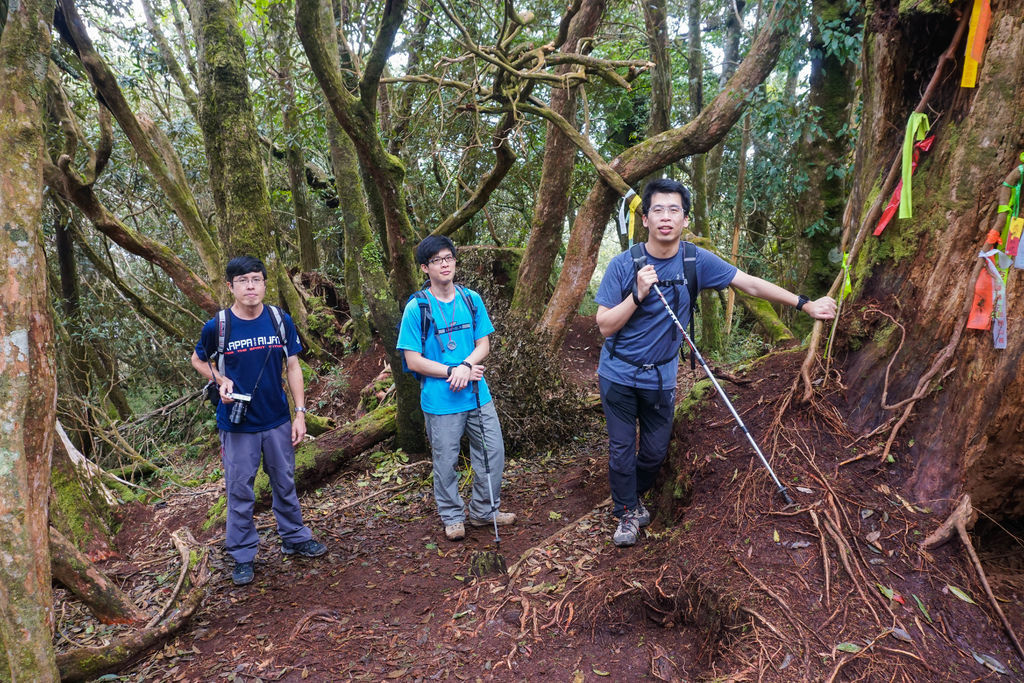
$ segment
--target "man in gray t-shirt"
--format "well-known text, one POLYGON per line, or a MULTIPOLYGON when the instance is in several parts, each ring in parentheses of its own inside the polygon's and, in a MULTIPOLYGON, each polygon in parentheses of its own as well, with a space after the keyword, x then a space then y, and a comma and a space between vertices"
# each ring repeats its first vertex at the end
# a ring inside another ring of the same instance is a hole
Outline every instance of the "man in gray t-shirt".
MULTIPOLYGON (((629 252, 617 255, 610 263, 595 299, 599 306, 596 321, 606 340, 601 352, 598 375, 609 438, 609 478, 615 516, 620 519, 612 540, 619 546, 631 546, 636 542, 640 529, 650 523, 650 515, 639 496, 650 489, 665 457, 671 433, 679 352, 682 336, 652 288, 653 283, 667 283, 661 289, 684 327, 689 322, 690 306, 685 280, 680 236, 689 223, 690 193, 681 183, 667 178, 648 182, 642 197, 643 223, 650 233, 644 248, 648 263, 636 272, 629 252), (639 445, 637 449, 637 426, 639 422, 639 445)), ((696 248, 696 275, 700 288, 720 289, 731 285, 748 294, 779 304, 791 305, 817 319, 828 320, 836 316, 836 301, 826 296, 812 302, 764 280, 746 274, 707 250, 696 248)))

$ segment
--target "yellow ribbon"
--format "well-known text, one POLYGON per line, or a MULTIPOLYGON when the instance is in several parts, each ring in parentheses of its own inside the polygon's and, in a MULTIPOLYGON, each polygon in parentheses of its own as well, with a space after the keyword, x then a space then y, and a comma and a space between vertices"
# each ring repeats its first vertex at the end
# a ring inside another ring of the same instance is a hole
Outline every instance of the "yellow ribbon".
POLYGON ((642 203, 641 196, 634 194, 630 202, 629 209, 628 238, 631 245, 632 243, 635 230, 637 208, 638 210, 642 203))

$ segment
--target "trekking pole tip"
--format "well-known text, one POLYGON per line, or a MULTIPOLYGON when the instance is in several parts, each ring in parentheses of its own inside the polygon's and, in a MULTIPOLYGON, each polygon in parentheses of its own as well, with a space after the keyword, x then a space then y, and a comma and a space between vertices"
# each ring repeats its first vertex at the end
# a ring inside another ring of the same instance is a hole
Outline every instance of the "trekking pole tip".
POLYGON ((787 489, 784 487, 780 487, 780 492, 785 500, 786 504, 790 506, 795 505, 794 501, 788 493, 787 489))

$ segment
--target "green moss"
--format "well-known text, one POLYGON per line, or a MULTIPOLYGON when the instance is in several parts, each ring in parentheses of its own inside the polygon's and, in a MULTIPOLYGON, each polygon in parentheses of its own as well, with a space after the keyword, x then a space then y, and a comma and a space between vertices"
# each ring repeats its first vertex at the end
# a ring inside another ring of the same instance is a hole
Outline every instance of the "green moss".
POLYGON ((898 13, 901 18, 911 15, 921 15, 925 14, 948 15, 951 13, 951 4, 946 0, 901 0, 898 10, 898 13))
POLYGON ((203 531, 208 531, 216 526, 226 523, 226 496, 220 496, 210 509, 206 520, 202 526, 203 531))
POLYGON ((707 397, 713 390, 713 383, 708 379, 702 379, 695 383, 685 398, 676 405, 674 420, 677 421, 683 420, 692 421, 696 416, 702 404, 707 397))

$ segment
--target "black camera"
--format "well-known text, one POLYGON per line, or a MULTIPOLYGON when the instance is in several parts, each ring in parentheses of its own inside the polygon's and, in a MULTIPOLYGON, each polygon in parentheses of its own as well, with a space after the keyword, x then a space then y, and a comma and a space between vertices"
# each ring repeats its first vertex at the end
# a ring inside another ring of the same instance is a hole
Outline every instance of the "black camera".
POLYGON ((228 395, 233 401, 229 408, 228 418, 230 423, 236 425, 241 424, 245 419, 248 407, 252 397, 251 394, 232 393, 228 395))

